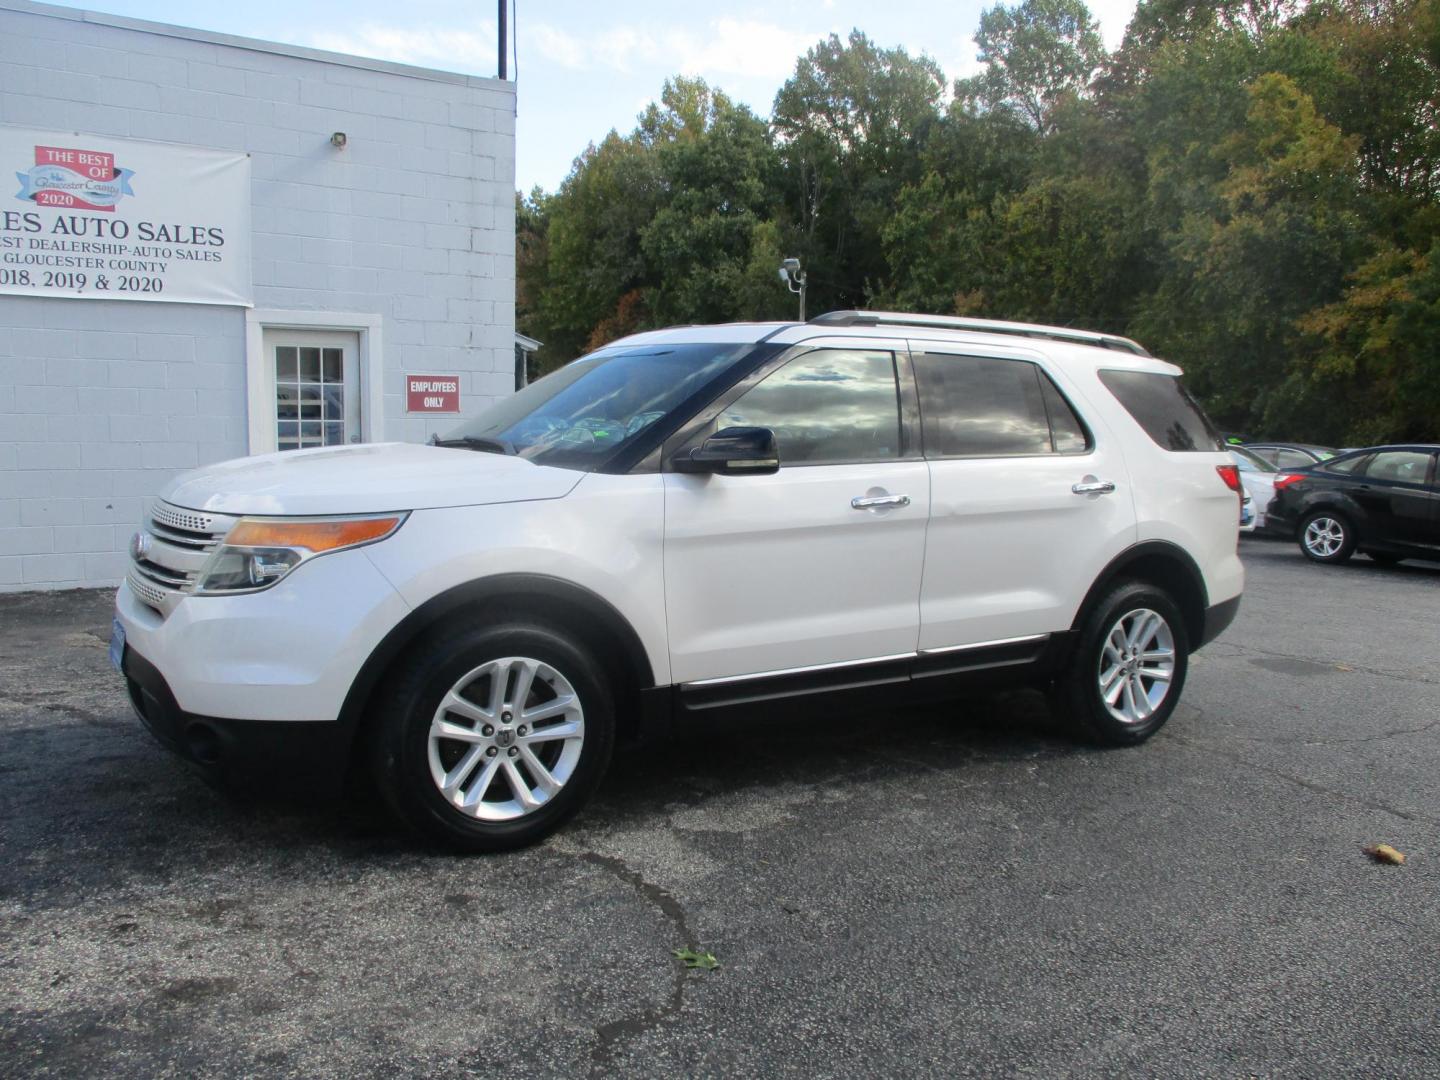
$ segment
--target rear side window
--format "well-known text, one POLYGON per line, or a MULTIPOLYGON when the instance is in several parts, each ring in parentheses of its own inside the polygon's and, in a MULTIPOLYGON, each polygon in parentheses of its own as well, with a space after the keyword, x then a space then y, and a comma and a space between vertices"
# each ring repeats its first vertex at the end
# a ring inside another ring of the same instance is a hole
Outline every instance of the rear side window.
POLYGON ((1103 370, 1099 373, 1101 380, 1157 445, 1171 452, 1212 452, 1226 449, 1222 439, 1198 405, 1175 376, 1154 372, 1103 370))
POLYGON ((1431 454, 1406 450, 1377 453, 1365 468, 1364 473, 1368 478, 1415 484, 1424 484, 1427 480, 1430 470, 1431 454))
POLYGON ((1315 459, 1302 452, 1291 449, 1282 448, 1273 453, 1273 459, 1278 466, 1286 468, 1304 467, 1315 463, 1315 459))
POLYGON ((1328 461, 1323 464, 1323 469, 1328 472, 1347 474, 1355 473, 1364 474, 1363 466, 1370 461, 1373 455, 1367 453, 1335 461, 1328 461))
POLYGON ((1037 365, 1023 361, 933 353, 916 354, 914 360, 919 389, 926 453, 929 457, 1008 456, 1083 452, 1090 447, 1087 432, 1069 404, 1037 365))

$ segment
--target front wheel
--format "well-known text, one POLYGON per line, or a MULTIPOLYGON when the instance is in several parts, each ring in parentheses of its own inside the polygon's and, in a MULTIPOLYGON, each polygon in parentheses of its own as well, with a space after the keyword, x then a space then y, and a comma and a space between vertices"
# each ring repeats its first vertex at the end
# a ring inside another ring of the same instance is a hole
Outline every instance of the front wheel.
POLYGON ((1339 514, 1326 510, 1314 513, 1306 517, 1301 524, 1299 537, 1302 552, 1313 561, 1336 564, 1346 562, 1354 552, 1356 542, 1353 528, 1348 520, 1339 514))
POLYGON ((1188 640, 1181 612, 1166 592, 1146 582, 1124 582, 1110 591, 1085 619, 1071 662, 1056 684, 1051 701, 1068 716, 1078 733, 1099 744, 1116 746, 1135 745, 1149 738, 1168 720, 1180 697, 1188 668, 1188 640))
POLYGON ((608 765, 615 735, 612 696, 602 670, 585 648, 562 632, 541 625, 450 626, 426 636, 410 653, 379 704, 371 760, 379 787, 392 807, 410 824, 452 847, 478 852, 512 849, 542 840, 575 813, 592 794, 608 765))

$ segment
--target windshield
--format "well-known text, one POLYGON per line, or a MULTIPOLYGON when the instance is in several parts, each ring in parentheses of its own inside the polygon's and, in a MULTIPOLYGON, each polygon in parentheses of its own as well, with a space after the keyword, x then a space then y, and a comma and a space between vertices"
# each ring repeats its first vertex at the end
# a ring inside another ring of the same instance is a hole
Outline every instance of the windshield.
POLYGON ((1232 457, 1236 462, 1241 472, 1252 473, 1273 473, 1277 471, 1276 467, 1259 455, 1247 449, 1231 446, 1229 450, 1232 457))
POLYGON ((502 400, 439 438, 439 445, 472 445, 476 448, 517 454, 540 464, 587 470, 597 469, 654 424, 663 421, 720 374, 755 348, 755 344, 662 344, 611 347, 576 360, 502 400))

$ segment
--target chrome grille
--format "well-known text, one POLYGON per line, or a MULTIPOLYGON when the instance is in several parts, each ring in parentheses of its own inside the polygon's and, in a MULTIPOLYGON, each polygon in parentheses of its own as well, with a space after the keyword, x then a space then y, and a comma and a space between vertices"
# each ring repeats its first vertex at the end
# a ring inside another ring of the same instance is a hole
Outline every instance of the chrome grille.
POLYGON ((157 502, 152 506, 150 514, 151 522, 174 529, 203 534, 216 532, 216 521, 225 521, 225 532, 233 522, 232 518, 179 508, 163 502, 157 502))
POLYGON ((134 550, 127 581, 139 599, 167 616, 183 596, 192 591, 202 570, 238 519, 231 516, 194 511, 157 501, 151 508, 141 531, 146 549, 137 556, 134 550))
POLYGON ((131 590, 144 602, 155 609, 161 609, 166 601, 166 592, 152 585, 132 569, 126 578, 131 590))

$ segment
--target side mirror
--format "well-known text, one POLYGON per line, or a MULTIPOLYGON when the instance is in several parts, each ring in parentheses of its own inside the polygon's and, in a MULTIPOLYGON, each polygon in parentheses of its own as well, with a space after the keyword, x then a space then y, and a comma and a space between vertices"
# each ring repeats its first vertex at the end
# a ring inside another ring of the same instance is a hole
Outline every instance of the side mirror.
POLYGON ((687 454, 681 454, 672 460, 672 467, 679 472, 733 475, 773 474, 779 470, 780 456, 773 430, 761 427, 730 427, 717 432, 687 454))

